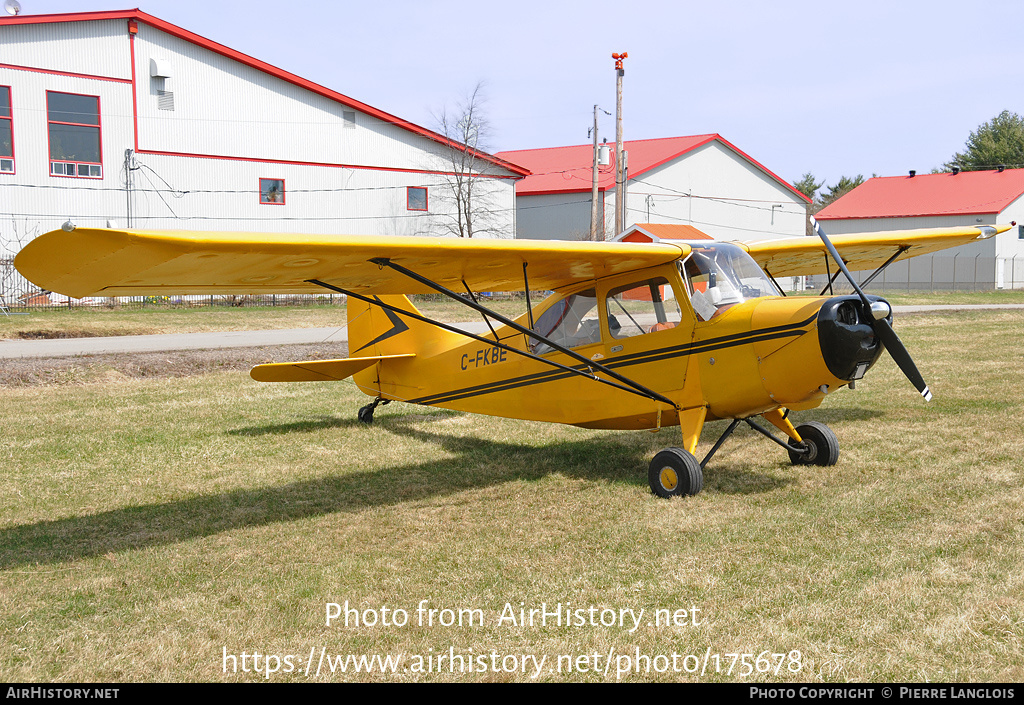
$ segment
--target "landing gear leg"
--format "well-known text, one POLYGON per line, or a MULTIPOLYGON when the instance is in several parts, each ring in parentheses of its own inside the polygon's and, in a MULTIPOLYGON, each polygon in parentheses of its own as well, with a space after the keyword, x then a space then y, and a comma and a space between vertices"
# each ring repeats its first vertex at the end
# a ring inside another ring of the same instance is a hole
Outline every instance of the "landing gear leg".
POLYGON ((373 414, 378 405, 385 405, 389 404, 391 400, 383 399, 379 397, 370 404, 362 407, 358 410, 358 420, 363 423, 370 424, 373 422, 373 414))

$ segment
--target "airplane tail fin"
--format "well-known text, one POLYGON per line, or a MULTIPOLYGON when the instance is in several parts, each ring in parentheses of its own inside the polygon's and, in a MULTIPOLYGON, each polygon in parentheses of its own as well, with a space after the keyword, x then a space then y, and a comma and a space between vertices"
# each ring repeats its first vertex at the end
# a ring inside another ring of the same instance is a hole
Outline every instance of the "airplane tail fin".
MULTIPOLYGON (((353 357, 376 355, 396 355, 414 352, 426 343, 450 334, 434 326, 394 312, 390 310, 349 297, 347 308, 349 343, 349 355, 353 357)), ((404 295, 384 295, 371 298, 401 310, 419 314, 419 309, 404 295)))
MULTIPOLYGON (((412 369, 418 358, 450 343, 450 339, 462 337, 432 325, 378 306, 349 297, 348 305, 349 355, 353 357, 379 356, 390 359, 383 369, 378 364, 356 372, 353 377, 360 389, 367 395, 400 398, 409 396, 417 385, 412 369), (405 357, 409 360, 398 360, 405 357)), ((401 310, 419 314, 418 308, 404 295, 380 295, 371 298, 401 310)))
MULTIPOLYGON (((262 364, 253 368, 249 374, 254 380, 262 382, 337 381, 351 377, 362 392, 372 397, 399 400, 414 397, 422 369, 416 367, 418 357, 449 345, 460 335, 380 306, 349 297, 347 309, 350 358, 262 364)), ((418 315, 419 311, 405 295, 373 296, 377 303, 418 315)), ((372 419, 372 408, 367 415, 372 419)))

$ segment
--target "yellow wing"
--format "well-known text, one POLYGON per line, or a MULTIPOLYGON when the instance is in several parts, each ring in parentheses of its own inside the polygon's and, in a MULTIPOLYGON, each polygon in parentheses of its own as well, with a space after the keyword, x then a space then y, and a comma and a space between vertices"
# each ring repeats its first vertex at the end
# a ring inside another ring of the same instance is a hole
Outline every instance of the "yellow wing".
POLYGON ((385 267, 369 262, 374 258, 386 258, 449 288, 463 291, 463 280, 475 291, 513 291, 524 289, 524 263, 532 290, 546 290, 669 262, 690 253, 686 244, 657 244, 461 239, 343 235, 145 231, 79 228, 71 232, 57 230, 38 237, 23 248, 14 261, 20 273, 41 288, 75 297, 226 293, 242 294, 311 293, 324 290, 306 281, 314 279, 363 294, 406 294, 429 293, 433 290, 385 267))
MULTIPOLYGON (((985 239, 1008 230, 1010 225, 913 230, 830 236, 832 242, 851 271, 874 270, 898 253, 897 261, 985 239)), ((816 236, 740 243, 760 266, 775 277, 818 274, 836 271, 835 263, 831 261, 822 241, 816 236)))

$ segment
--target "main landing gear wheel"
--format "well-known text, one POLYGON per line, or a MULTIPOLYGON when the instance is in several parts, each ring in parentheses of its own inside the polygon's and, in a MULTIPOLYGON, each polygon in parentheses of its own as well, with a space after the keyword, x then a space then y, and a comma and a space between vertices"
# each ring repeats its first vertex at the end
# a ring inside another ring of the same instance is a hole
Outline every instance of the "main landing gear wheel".
POLYGON ((673 447, 658 452, 651 462, 649 469, 649 483, 653 493, 662 498, 669 498, 675 496, 692 496, 700 492, 703 485, 703 474, 699 461, 691 454, 684 449, 673 447))
POLYGON ((807 451, 802 453, 797 450, 788 450, 792 464, 813 464, 821 466, 830 466, 836 464, 839 456, 839 446, 837 437, 828 426, 821 423, 811 421, 796 427, 796 431, 804 441, 807 451))

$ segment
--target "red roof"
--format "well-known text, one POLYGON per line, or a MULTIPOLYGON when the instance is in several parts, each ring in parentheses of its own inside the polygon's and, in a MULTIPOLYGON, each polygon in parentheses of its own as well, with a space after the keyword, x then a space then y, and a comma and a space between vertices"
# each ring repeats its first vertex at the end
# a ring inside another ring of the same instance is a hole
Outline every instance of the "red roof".
POLYGON ((663 240, 708 240, 715 239, 695 227, 685 224, 638 223, 631 226, 623 233, 616 237, 614 241, 635 242, 655 242, 663 240))
MULTIPOLYGON (((392 115, 308 80, 242 53, 136 9, 125 10, 0 17, 0 25, 57 23, 124 19, 140 22, 276 77, 280 79, 372 116, 378 119, 445 145, 459 144, 438 133, 392 115)), ((516 174, 524 176, 531 172, 515 164, 507 162, 492 155, 480 152, 478 156, 516 174)))
POLYGON ((815 214, 818 220, 955 215, 998 214, 1024 194, 1024 169, 1008 169, 1003 171, 981 171, 890 177, 874 177, 815 214))
MULTIPOLYGON (((571 192, 589 192, 592 188, 593 144, 575 146, 496 152, 498 157, 526 167, 533 174, 516 183, 516 195, 536 195, 571 192)), ((717 134, 707 134, 656 139, 624 141, 624 149, 628 151, 629 175, 632 179, 716 140, 749 162, 803 200, 809 200, 791 185, 717 134)), ((610 144, 612 165, 599 167, 598 187, 602 190, 614 189, 614 145, 610 144)))

